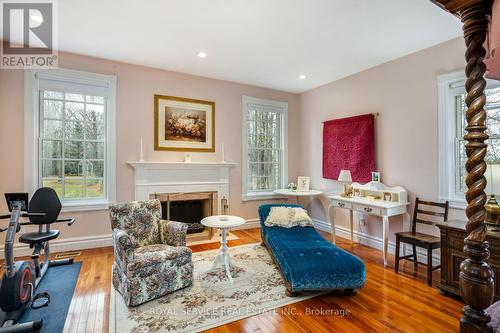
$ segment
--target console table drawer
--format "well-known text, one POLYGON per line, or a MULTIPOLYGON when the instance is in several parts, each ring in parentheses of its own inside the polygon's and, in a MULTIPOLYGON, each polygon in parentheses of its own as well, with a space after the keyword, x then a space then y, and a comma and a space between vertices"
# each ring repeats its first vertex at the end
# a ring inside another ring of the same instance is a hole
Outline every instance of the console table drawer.
POLYGON ((382 210, 381 208, 373 207, 362 205, 355 204, 353 209, 357 211, 364 212, 373 215, 382 215, 382 210))
POLYGON ((350 209, 352 209, 352 204, 347 202, 338 201, 334 200, 333 202, 332 200, 332 205, 335 207, 350 209))

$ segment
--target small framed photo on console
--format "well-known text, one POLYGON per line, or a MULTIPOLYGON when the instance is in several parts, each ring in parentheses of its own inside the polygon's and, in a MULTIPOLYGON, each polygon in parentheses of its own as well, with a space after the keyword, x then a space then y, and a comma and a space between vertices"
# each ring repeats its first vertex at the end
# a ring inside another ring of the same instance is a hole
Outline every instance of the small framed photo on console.
POLYGON ((297 182, 297 191, 300 192, 309 192, 310 188, 310 177, 300 176, 299 175, 297 182))
POLYGON ((380 172, 372 172, 372 182, 378 182, 376 183, 380 182, 380 172))

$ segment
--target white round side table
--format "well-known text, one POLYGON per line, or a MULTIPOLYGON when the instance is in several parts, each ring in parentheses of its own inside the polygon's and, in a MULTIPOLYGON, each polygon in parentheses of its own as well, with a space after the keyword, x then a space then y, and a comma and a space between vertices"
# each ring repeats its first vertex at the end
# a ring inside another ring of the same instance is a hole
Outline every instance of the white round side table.
POLYGON ((319 195, 323 193, 322 191, 314 190, 299 192, 301 191, 294 191, 287 189, 279 189, 274 191, 274 193, 286 196, 292 196, 296 198, 297 205, 299 202, 299 197, 310 197, 319 195))
POLYGON ((216 268, 218 264, 222 264, 224 266, 226 274, 230 282, 233 283, 233 279, 230 272, 230 256, 228 251, 227 240, 227 233, 230 228, 236 227, 244 224, 245 220, 241 217, 228 215, 218 215, 207 217, 201 220, 201 224, 205 226, 215 228, 219 228, 221 233, 221 246, 219 251, 215 258, 214 262, 210 271, 216 268))

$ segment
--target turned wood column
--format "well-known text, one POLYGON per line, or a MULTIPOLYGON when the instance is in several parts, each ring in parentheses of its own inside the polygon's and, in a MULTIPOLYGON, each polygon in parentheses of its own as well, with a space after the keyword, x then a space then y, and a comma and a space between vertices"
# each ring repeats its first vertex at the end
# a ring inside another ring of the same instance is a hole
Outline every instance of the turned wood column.
POLYGON ((466 113, 467 125, 464 138, 467 142, 466 147, 467 160, 466 165, 467 172, 466 183, 467 187, 466 198, 468 205, 466 209, 468 220, 466 227, 467 236, 464 241, 464 251, 468 258, 461 263, 460 270, 460 286, 461 294, 466 304, 463 309, 464 314, 460 322, 460 332, 489 332, 488 324, 491 318, 484 310, 493 302, 494 288, 493 271, 486 262, 489 256, 488 244, 485 240, 486 235, 485 216, 486 216, 484 206, 487 200, 484 190, 486 186, 486 180, 484 176, 486 169, 485 159, 487 147, 485 141, 488 137, 485 131, 486 112, 484 108, 486 101, 484 91, 486 84, 484 76, 486 68, 483 62, 486 53, 483 47, 487 30, 487 1, 475 1, 460 10, 460 16, 462 21, 466 46, 466 73, 467 77, 466 86, 467 95, 466 102, 468 108, 466 113))
POLYGON ((488 137, 485 131, 486 112, 484 108, 486 101, 484 93, 486 83, 484 76, 486 68, 483 61, 486 53, 483 47, 487 32, 488 25, 487 16, 491 11, 492 0, 430 0, 450 12, 460 17, 462 22, 466 47, 466 89, 467 93, 466 102, 468 108, 466 114, 467 121, 466 134, 463 138, 467 141, 466 148, 467 159, 466 166, 467 172, 466 183, 467 187, 466 198, 468 205, 466 209, 468 220, 466 227, 467 236, 464 241, 464 251, 468 258, 461 263, 460 270, 460 289, 463 299, 466 304, 463 309, 464 315, 460 321, 460 332, 492 332, 488 324, 491 319, 485 310, 493 301, 494 293, 494 275, 492 270, 486 262, 489 257, 488 244, 485 240, 486 234, 486 227, 484 223, 486 214, 484 208, 487 198, 485 193, 486 181, 484 174, 486 167, 485 159, 487 147, 485 141, 488 137))

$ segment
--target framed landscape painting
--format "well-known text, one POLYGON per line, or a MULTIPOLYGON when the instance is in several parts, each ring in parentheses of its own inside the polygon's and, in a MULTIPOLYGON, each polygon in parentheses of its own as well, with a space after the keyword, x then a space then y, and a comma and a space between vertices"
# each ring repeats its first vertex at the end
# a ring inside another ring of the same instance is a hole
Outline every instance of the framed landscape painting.
POLYGON ((215 152, 215 102, 169 96, 154 95, 155 113, 155 150, 187 151, 204 152, 215 152))

